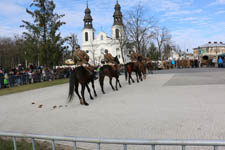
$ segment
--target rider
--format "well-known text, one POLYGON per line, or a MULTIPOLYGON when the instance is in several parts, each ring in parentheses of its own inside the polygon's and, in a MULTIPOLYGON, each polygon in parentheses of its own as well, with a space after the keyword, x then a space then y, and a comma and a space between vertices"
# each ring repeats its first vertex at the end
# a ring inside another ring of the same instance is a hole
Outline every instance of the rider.
POLYGON ((131 61, 133 62, 137 62, 138 56, 138 54, 133 50, 130 51, 131 55, 130 58, 131 56, 131 61))
POLYGON ((114 59, 114 58, 111 53, 110 54, 106 48, 104 56, 104 61, 105 59, 106 64, 111 65, 115 65, 116 66, 116 70, 117 70, 119 74, 120 72, 120 65, 115 62, 114 59))
POLYGON ((110 52, 109 54, 107 49, 105 50, 104 59, 107 64, 114 64, 114 59, 111 53, 110 52))
MULTIPOLYGON (((74 59, 74 63, 79 66, 83 66, 90 74, 91 75, 95 74, 94 73, 94 67, 92 66, 88 63, 89 59, 89 58, 88 54, 84 51, 80 50, 80 46, 78 45, 77 44, 76 50, 74 54, 74 58, 72 59, 74 59)), ((96 79, 97 79, 96 75, 95 78, 96 79)))

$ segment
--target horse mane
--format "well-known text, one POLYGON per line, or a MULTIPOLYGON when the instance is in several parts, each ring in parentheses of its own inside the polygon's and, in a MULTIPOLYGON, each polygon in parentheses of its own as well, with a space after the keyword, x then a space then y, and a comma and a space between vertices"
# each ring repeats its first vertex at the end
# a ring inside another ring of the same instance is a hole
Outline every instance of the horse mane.
POLYGON ((114 57, 114 62, 117 62, 115 63, 120 64, 120 62, 117 56, 114 57))

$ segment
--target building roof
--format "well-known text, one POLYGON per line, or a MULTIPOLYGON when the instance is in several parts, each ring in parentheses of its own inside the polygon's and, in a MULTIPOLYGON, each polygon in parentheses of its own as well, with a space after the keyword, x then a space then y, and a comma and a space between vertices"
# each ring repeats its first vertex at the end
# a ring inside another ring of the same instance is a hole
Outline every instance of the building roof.
POLYGON ((201 48, 210 47, 225 47, 225 44, 221 42, 220 43, 214 42, 215 43, 208 42, 208 43, 200 46, 201 48))

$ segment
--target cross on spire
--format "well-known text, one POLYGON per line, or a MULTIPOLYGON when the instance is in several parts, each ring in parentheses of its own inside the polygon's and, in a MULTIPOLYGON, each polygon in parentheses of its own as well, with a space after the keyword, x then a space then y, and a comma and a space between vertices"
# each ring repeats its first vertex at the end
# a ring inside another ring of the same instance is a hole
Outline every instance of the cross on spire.
POLYGON ((87 5, 87 9, 88 7, 88 0, 86 1, 87 5))

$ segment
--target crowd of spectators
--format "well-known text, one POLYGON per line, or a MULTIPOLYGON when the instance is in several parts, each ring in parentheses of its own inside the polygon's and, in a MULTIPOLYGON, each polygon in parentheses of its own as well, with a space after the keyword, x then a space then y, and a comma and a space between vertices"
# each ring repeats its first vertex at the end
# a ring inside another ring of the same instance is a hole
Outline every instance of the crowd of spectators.
POLYGON ((30 64, 28 68, 23 67, 21 64, 17 64, 19 65, 10 70, 5 69, 2 67, 0 67, 0 89, 5 88, 13 87, 18 86, 29 84, 31 84, 41 82, 48 81, 65 78, 69 78, 70 74, 70 68, 66 68, 50 69, 46 67, 39 66, 39 67, 31 65, 30 64))

